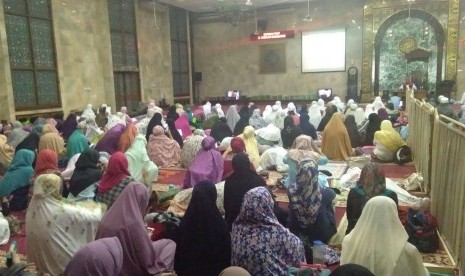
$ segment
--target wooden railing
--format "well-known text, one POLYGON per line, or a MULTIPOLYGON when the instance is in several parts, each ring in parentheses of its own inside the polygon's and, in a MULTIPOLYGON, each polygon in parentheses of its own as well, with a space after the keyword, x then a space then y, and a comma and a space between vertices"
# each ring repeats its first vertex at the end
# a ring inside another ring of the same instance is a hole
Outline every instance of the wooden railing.
POLYGON ((411 147, 414 157, 414 162, 417 170, 422 172, 425 179, 426 189, 430 194, 432 204, 431 211, 437 219, 440 233, 456 263, 463 270, 465 266, 465 152, 465 125, 450 118, 442 115, 438 115, 436 110, 430 105, 422 101, 418 101, 410 94, 407 98, 407 108, 409 119, 409 134, 408 143, 411 147))

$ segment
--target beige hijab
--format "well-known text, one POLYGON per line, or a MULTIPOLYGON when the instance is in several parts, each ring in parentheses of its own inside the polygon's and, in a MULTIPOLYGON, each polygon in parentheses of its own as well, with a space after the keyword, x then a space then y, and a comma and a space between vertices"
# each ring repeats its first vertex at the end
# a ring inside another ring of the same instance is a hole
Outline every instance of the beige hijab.
POLYGON ((8 167, 12 160, 14 155, 14 150, 11 146, 7 144, 7 137, 4 135, 0 135, 0 163, 7 167, 8 167))
POLYGON ((323 133, 322 146, 322 151, 330 160, 341 161, 348 159, 352 152, 351 142, 346 128, 343 122, 343 115, 340 113, 333 113, 332 117, 326 126, 323 133))
POLYGON ((62 137, 54 131, 54 127, 53 126, 49 124, 45 124, 43 129, 42 132, 42 136, 40 137, 39 146, 38 148, 39 152, 44 149, 50 149, 54 151, 59 155, 63 155, 65 151, 64 141, 62 137))

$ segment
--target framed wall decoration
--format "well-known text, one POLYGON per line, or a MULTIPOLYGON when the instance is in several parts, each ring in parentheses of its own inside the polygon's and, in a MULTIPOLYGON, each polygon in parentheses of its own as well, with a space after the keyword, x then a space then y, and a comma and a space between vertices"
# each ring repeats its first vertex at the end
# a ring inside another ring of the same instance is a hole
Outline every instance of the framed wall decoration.
POLYGON ((260 74, 271 74, 286 73, 286 47, 285 43, 281 43, 277 44, 270 44, 260 45, 260 74))

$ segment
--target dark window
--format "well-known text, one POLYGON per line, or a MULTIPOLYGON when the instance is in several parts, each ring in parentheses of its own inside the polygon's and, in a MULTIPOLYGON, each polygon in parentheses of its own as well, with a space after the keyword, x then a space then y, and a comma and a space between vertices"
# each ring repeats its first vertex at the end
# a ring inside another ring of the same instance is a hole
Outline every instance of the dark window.
POLYGON ((172 64, 173 86, 174 97, 186 96, 190 96, 189 75, 188 40, 187 21, 187 11, 174 7, 170 7, 170 30, 171 44, 172 64))
POLYGON ((127 106, 129 110, 137 108, 140 98, 140 86, 138 56, 137 41, 135 21, 135 5, 133 0, 108 0, 108 5, 110 26, 112 57, 114 76, 115 98, 118 111, 121 106, 127 106))
POLYGON ((12 83, 15 107, 16 110, 35 109, 39 109, 51 107, 57 107, 61 106, 57 75, 55 50, 53 32, 53 25, 49 0, 4 0, 4 6, 5 18, 12 83))

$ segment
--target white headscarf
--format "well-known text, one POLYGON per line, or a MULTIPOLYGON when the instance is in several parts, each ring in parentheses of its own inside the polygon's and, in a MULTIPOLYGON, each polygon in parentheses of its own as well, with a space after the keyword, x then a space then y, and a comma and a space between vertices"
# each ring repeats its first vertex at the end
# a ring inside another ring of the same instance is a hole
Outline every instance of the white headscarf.
POLYGON ((376 111, 374 109, 373 104, 367 104, 365 107, 365 117, 368 118, 368 116, 372 113, 376 113, 376 111))
POLYGON ((225 117, 227 121, 227 123, 232 132, 233 131, 234 131, 235 126, 240 119, 240 115, 238 113, 237 109, 237 105, 230 105, 230 107, 229 107, 225 117))
POLYGON ((352 99, 349 99, 347 103, 347 107, 348 105, 349 107, 356 102, 352 99))
POLYGON ((320 106, 315 102, 311 104, 311 105, 308 112, 309 118, 309 122, 317 129, 320 122, 322 118, 320 106))
POLYGON ((212 103, 208 102, 204 105, 203 106, 204 115, 207 117, 211 112, 211 104, 212 103))
POLYGON ((282 110, 281 101, 276 101, 275 104, 278 108, 278 110, 282 110))
POLYGON ((333 105, 337 106, 338 112, 342 112, 342 114, 345 110, 345 104, 341 101, 340 97, 336 96, 335 96, 332 101, 333 105))
POLYGON ((225 113, 223 112, 221 104, 217 103, 216 102, 215 108, 216 106, 217 113, 219 118, 225 117, 225 113))
POLYGON ((275 122, 275 120, 278 114, 279 108, 277 105, 273 105, 271 112, 265 117, 266 116, 263 116, 267 124, 271 124, 270 123, 274 124, 275 122))
POLYGON ((440 100, 439 103, 444 104, 449 103, 449 99, 448 98, 443 96, 440 100))
POLYGON ((94 113, 92 104, 88 104, 86 108, 83 112, 81 116, 82 117, 87 119, 91 118, 95 118, 96 116, 95 111, 94 113))
POLYGON ((298 114, 296 108, 295 104, 293 102, 289 102, 287 106, 286 115, 287 113, 287 112, 292 111, 296 114, 298 114))
POLYGON ((272 109, 271 105, 267 105, 265 108, 265 109, 262 114, 262 117, 265 118, 271 113, 272 109))
POLYGON ((283 129, 284 127, 284 118, 288 115, 282 110, 280 111, 278 111, 274 121, 274 125, 280 129, 283 129))
POLYGON ((377 96, 372 104, 375 112, 376 112, 380 109, 385 107, 380 96, 377 96))
POLYGON ((323 117, 325 114, 325 103, 323 99, 319 98, 317 102, 318 106, 319 107, 321 112, 323 112, 322 115, 323 117))
POLYGON ((256 130, 256 134, 262 138, 266 140, 271 141, 278 143, 280 143, 279 142, 281 138, 281 133, 279 128, 278 128, 273 124, 268 124, 266 127, 256 130))
POLYGON ((356 124, 359 126, 364 122, 367 118, 365 114, 365 113, 362 108, 357 108, 354 114, 356 124))
POLYGON ((77 161, 81 154, 82 153, 78 153, 78 154, 73 155, 69 160, 66 168, 61 174, 64 180, 70 180, 73 174, 75 169, 75 165, 77 161))

